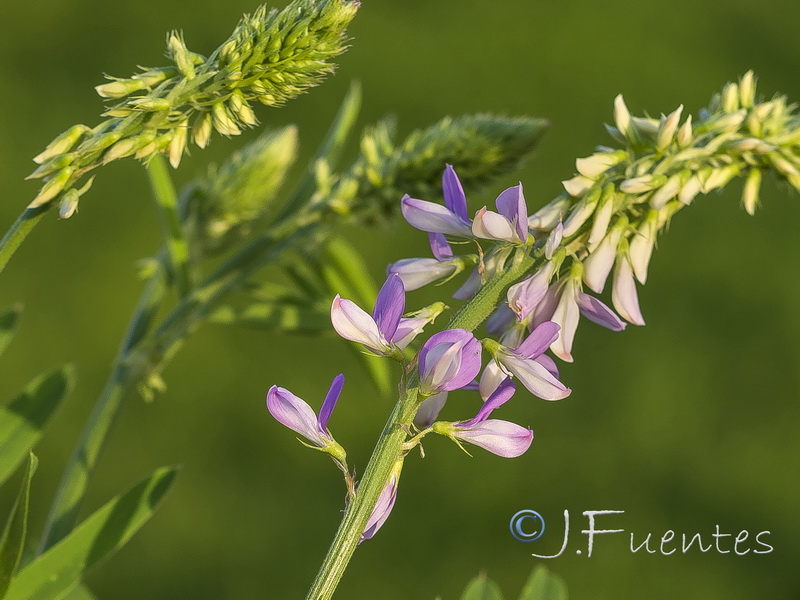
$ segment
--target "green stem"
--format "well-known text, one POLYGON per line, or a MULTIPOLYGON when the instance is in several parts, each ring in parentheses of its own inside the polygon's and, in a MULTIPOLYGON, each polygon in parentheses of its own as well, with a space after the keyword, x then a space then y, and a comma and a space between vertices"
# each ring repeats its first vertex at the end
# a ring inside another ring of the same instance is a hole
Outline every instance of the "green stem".
MULTIPOLYGON (((43 552, 64 538, 74 528, 90 479, 97 464, 101 451, 122 401, 132 384, 138 380, 145 365, 131 361, 132 352, 146 334, 168 289, 162 268, 149 281, 141 297, 115 361, 112 373, 97 402, 62 477, 58 491, 51 507, 42 537, 40 552, 43 552)), ((162 257, 161 265, 167 260, 162 257)))
MULTIPOLYGON (((330 600, 357 546, 369 518, 396 462, 404 455, 404 444, 418 407, 418 379, 415 371, 403 387, 400 397, 377 442, 358 487, 355 498, 346 510, 342 521, 320 569, 307 595, 305 600, 330 600)), ((511 266, 488 282, 479 291, 453 318, 448 325, 448 329, 461 328, 473 331, 491 314, 510 285, 523 278, 534 265, 539 253, 528 254, 521 250, 512 260, 511 266)))
POLYGON ((177 195, 170 176, 165 158, 160 154, 156 154, 148 163, 146 168, 157 205, 172 274, 179 296, 184 297, 190 289, 191 283, 189 268, 189 249, 178 212, 177 195))
POLYGON ((24 210, 12 225, 0 241, 0 272, 2 272, 13 255, 26 237, 39 222, 48 210, 49 205, 45 205, 38 207, 24 210))

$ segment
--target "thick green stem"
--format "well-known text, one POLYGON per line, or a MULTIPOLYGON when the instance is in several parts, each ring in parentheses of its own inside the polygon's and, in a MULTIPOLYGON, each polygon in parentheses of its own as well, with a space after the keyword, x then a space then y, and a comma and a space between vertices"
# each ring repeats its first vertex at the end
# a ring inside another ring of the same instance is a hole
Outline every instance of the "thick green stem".
POLYGON ((15 252, 27 236, 32 230, 41 220, 45 213, 48 211, 49 205, 26 209, 22 213, 12 225, 0 241, 0 271, 1 273, 15 252))
MULTIPOLYGON (((393 466, 404 454, 404 444, 418 407, 417 374, 413 373, 401 391, 400 397, 377 442, 358 487, 355 499, 348 507, 338 530, 319 571, 305 600, 330 600, 359 542, 361 535, 382 491, 387 483, 393 466)), ((448 325, 448 329, 459 328, 474 330, 491 314, 510 285, 524 277, 536 262, 535 255, 519 250, 509 267, 491 280, 455 315, 448 325)))
POLYGON ((189 250, 177 208, 177 195, 170 176, 165 158, 158 153, 147 163, 147 171, 157 206, 162 227, 164 239, 172 275, 179 295, 183 297, 187 294, 191 286, 189 267, 189 250))

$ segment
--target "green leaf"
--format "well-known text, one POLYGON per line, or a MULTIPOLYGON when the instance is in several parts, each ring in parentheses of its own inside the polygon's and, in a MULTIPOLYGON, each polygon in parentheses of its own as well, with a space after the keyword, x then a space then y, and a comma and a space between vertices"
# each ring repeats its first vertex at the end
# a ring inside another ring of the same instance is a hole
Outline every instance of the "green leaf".
POLYGON ((149 519, 170 487, 176 475, 176 470, 172 468, 161 468, 124 494, 113 499, 89 517, 61 541, 22 570, 14 581, 5 600, 60 600, 66 597, 79 583, 88 570, 123 546, 149 519))
POLYGON ((461 600, 503 600, 503 596, 497 584, 487 578, 486 574, 481 574, 470 582, 461 596, 461 600))
POLYGON ((46 374, 40 375, 29 384, 22 393, 5 406, 0 409, 0 483, 6 480, 42 435, 43 429, 61 402, 72 390, 75 378, 73 366, 67 365, 46 374))
POLYGON ((31 481, 39 460, 30 452, 28 464, 18 497, 10 513, 4 532, 0 541, 0 599, 4 598, 19 565, 25 545, 30 495, 31 481))
POLYGON ((76 587, 65 596, 64 596, 62 600, 96 600, 96 596, 84 585, 80 585, 76 587))
MULTIPOLYGON (((372 278, 362 256, 343 240, 333 238, 325 251, 325 258, 317 265, 321 276, 325 282, 331 295, 338 293, 344 298, 350 299, 366 310, 374 305, 378 294, 378 287, 372 278)), ((366 353, 360 344, 349 343, 380 393, 386 395, 391 392, 392 386, 391 362, 366 353)))
POLYGON ((18 324, 21 308, 17 306, 10 308, 4 312, 0 313, 0 355, 1 355, 9 343, 18 324))
POLYGON ((364 259, 350 244, 340 238, 334 238, 328 244, 325 253, 327 259, 323 263, 323 276, 327 278, 329 269, 324 269, 326 265, 332 266, 343 280, 348 284, 348 289, 337 293, 352 293, 351 299, 364 306, 373 306, 377 298, 378 287, 371 275, 364 259))
POLYGON ((567 600, 568 596, 566 585, 561 578, 553 574, 543 565, 539 565, 532 573, 522 592, 519 600, 567 600))
POLYGON ((264 301, 240 307, 229 305, 223 305, 211 313, 208 318, 210 322, 220 324, 267 328, 287 332, 314 333, 329 332, 331 329, 329 312, 312 307, 305 307, 292 304, 286 304, 264 301))

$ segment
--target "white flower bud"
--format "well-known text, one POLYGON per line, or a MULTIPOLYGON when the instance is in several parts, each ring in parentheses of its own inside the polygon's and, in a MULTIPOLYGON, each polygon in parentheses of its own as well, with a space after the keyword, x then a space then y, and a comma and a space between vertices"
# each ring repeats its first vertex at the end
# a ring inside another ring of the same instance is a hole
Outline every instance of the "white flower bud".
POLYGON ((594 181, 581 175, 579 175, 567 180, 561 182, 564 188, 571 196, 576 198, 580 197, 594 185, 594 181))
POLYGON ((739 86, 735 83, 727 83, 723 89, 722 96, 722 110, 727 113, 732 113, 739 110, 739 86))
POLYGON ((657 141, 657 148, 660 150, 667 148, 672 142, 678 127, 683 109, 683 105, 680 105, 678 108, 663 119, 659 129, 657 141))
POLYGON ((663 207, 666 203, 677 195, 683 186, 683 181, 680 174, 675 174, 670 177, 664 185, 660 188, 651 196, 650 201, 651 207, 657 210, 663 207))
POLYGON ((740 103, 743 108, 751 108, 755 102, 756 80, 753 71, 751 70, 742 76, 739 82, 739 87, 740 103))
POLYGON ((631 117, 630 113, 625 103, 622 95, 620 94, 614 99, 614 119, 616 127, 623 136, 627 137, 630 129, 631 117))
POLYGON ((691 145, 693 137, 692 120, 692 116, 688 115, 684 123, 680 128, 677 135, 677 143, 680 148, 687 148, 691 145))
POLYGON ((627 154, 622 150, 612 152, 599 152, 585 158, 580 158, 576 160, 576 168, 579 174, 590 179, 595 180, 601 175, 624 160, 627 154))

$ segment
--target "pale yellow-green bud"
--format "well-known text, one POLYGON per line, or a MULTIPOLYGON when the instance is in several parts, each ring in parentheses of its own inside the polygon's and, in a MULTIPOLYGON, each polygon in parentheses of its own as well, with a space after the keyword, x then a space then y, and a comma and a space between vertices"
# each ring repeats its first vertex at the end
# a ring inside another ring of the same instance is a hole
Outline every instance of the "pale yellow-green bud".
POLYGON ((588 157, 576 159, 576 168, 579 174, 594 181, 611 168, 623 161, 628 154, 622 150, 618 150, 613 152, 598 152, 588 157))
POLYGON ((735 83, 727 83, 723 89, 722 96, 722 110, 727 113, 732 113, 739 110, 740 104, 739 86, 735 83))
POLYGON ((51 159, 70 150, 80 139, 83 135, 88 134, 91 130, 87 126, 78 124, 72 127, 67 130, 54 139, 46 148, 43 152, 36 156, 33 160, 36 164, 42 164, 51 159))
POLYGON ((74 169, 70 167, 66 167, 57 173, 54 177, 44 184, 37 195, 27 208, 35 208, 47 204, 60 194, 73 175, 74 169))
POLYGON ((614 119, 616 127, 623 136, 627 137, 630 130, 631 116, 629 111, 625 103, 622 95, 620 94, 614 99, 614 119))
POLYGON ((150 142, 138 149, 134 155, 134 158, 139 159, 148 159, 157 153, 162 151, 168 147, 174 136, 174 130, 170 130, 161 134, 150 142))
POLYGON ((571 196, 576 198, 580 197, 594 185, 594 181, 581 175, 579 175, 567 180, 562 181, 562 185, 567 192, 571 196))
POLYGON ((149 130, 141 134, 120 140, 112 146, 108 150, 103 157, 103 165, 124 157, 132 155, 141 148, 152 142, 155 137, 155 131, 149 130))
POLYGON ((792 163, 784 154, 779 151, 768 154, 769 160, 779 172, 785 176, 792 175, 796 175, 800 174, 795 164, 792 163))
POLYGON ((672 142, 678 127, 683 109, 683 105, 680 105, 677 109, 662 119, 658 133, 657 142, 657 147, 660 151, 666 149, 672 142))
POLYGON ((70 189, 62 196, 59 207, 59 218, 64 219, 70 218, 77 210, 80 196, 77 190, 73 189, 70 189))
POLYGON ((118 79, 108 83, 96 86, 95 90, 101 97, 114 99, 126 97, 130 94, 145 88, 146 84, 142 80, 128 79, 118 79))
POLYGON ((662 208, 666 203, 677 195, 683 186, 683 180, 680 174, 674 174, 651 196, 650 201, 652 208, 658 210, 662 208))
POLYGON ((701 180, 703 184, 702 189, 703 193, 708 193, 713 190, 724 187, 731 179, 740 173, 740 168, 737 164, 733 164, 723 167, 719 167, 712 169, 710 175, 703 181, 701 177, 701 180))
POLYGON ((594 214, 594 219, 588 242, 588 248, 590 252, 594 250, 595 246, 601 242, 605 236, 613 213, 615 194, 604 194, 600 201, 594 214))
POLYGON ((186 46, 180 34, 176 32, 172 32, 168 35, 167 46, 167 50, 169 55, 172 59, 183 76, 189 79, 195 78, 194 60, 191 53, 186 46))
POLYGON ((646 193, 666 183, 666 177, 661 175, 655 175, 649 174, 623 181, 619 186, 620 191, 624 193, 633 195, 646 193))
POLYGON ((740 105, 744 108, 750 108, 754 105, 756 89, 756 79, 752 70, 750 70, 742 76, 739 82, 740 105))
POLYGON ((218 102, 213 105, 212 112, 213 126, 221 135, 228 136, 239 135, 241 132, 234 118, 225 105, 221 102, 218 102))
POLYGON ((680 128, 677 135, 677 143, 680 148, 688 148, 691 144, 693 140, 692 116, 690 113, 687 117, 684 123, 680 128))
POLYGON ((660 121, 652 118, 631 117, 631 121, 630 134, 642 138, 650 138, 655 139, 659 131, 660 125, 660 121))
POLYGON ((164 111, 172 109, 172 103, 165 98, 142 97, 131 100, 128 105, 138 110, 151 111, 164 111))
POLYGON ((177 71, 173 68, 168 67, 166 68, 153 69, 134 75, 133 79, 141 81, 149 88, 154 87, 168 78, 177 74, 177 71))
POLYGON ((244 98, 242 91, 238 89, 232 93, 230 101, 230 110, 243 124, 250 126, 254 126, 258 124, 258 121, 252 109, 244 98))
POLYGON ((762 178, 762 170, 758 168, 751 168, 746 179, 743 190, 742 199, 743 206, 750 216, 754 214, 759 202, 759 194, 762 178))
POLYGON ((170 141, 168 153, 170 163, 173 168, 177 169, 182 159, 182 157, 186 147, 188 136, 188 120, 184 120, 175 130, 171 141, 170 141))
POLYGON ((195 124, 193 128, 192 135, 193 140, 196 145, 201 148, 205 148, 209 142, 212 130, 212 117, 210 113, 204 113, 195 124))

